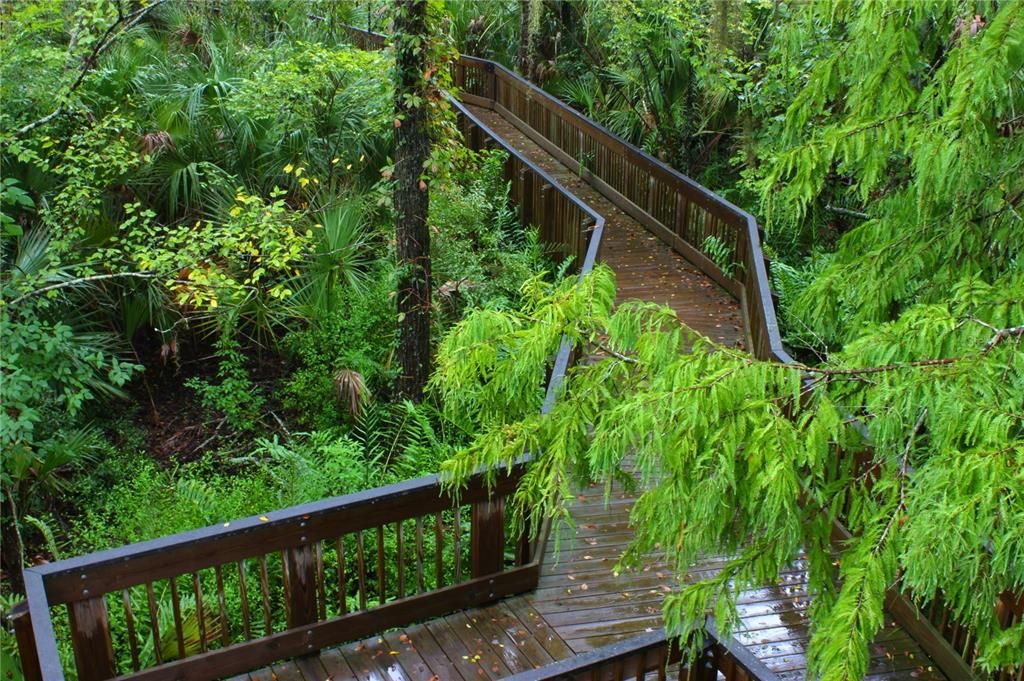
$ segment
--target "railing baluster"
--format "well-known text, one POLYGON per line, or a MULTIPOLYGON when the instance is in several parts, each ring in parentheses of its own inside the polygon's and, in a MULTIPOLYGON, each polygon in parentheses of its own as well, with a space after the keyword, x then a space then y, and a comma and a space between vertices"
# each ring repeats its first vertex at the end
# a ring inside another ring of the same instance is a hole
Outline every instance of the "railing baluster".
POLYGON ((264 623, 264 634, 269 636, 272 632, 272 623, 270 605, 269 578, 265 554, 258 557, 260 589, 261 593, 261 600, 264 623))
POLYGON ((290 606, 291 600, 289 573, 286 552, 282 550, 279 555, 281 570, 283 595, 285 608, 284 609, 286 617, 286 628, 290 628, 293 626, 292 617, 292 610, 290 606))
POLYGON ((245 641, 251 640, 250 619, 246 579, 246 574, 245 561, 241 560, 237 562, 237 569, 239 577, 239 591, 242 619, 243 637, 245 641))
POLYGON ((195 601, 195 610, 199 634, 199 638, 200 652, 206 652, 206 640, 207 636, 205 615, 200 585, 199 574, 193 571, 192 576, 193 589, 195 601))
POLYGON ((646 673, 646 651, 640 651, 635 655, 634 679, 637 681, 644 681, 646 673))
POLYGON ((396 521, 396 542, 397 554, 396 558, 397 564, 397 598, 401 599, 405 598, 405 566, 404 553, 405 555, 404 543, 403 520, 396 521))
POLYGON ((454 578, 453 583, 460 583, 462 580, 462 555, 461 536, 462 532, 461 521, 461 507, 456 505, 453 510, 453 564, 454 578))
POLYGON ((658 650, 658 658, 656 674, 657 672, 656 681, 666 681, 666 677, 667 673, 666 669, 668 664, 669 650, 671 643, 666 641, 665 645, 660 646, 658 650))
POLYGON ((178 595, 177 580, 176 576, 169 579, 173 613, 175 632, 177 642, 179 658, 183 658, 187 655, 184 640, 182 618, 180 604, 178 595))
POLYGON ((355 534, 356 540, 357 558, 358 594, 359 606, 360 610, 367 610, 367 595, 366 576, 365 553, 362 530, 358 530, 355 534))
POLYGON ((436 512, 435 517, 435 588, 441 589, 444 583, 443 576, 443 558, 442 554, 443 548, 443 536, 442 517, 440 512, 436 512))
POLYGON ((612 674, 613 681, 623 681, 624 677, 624 670, 625 664, 623 658, 620 657, 615 660, 613 665, 612 674))
POLYGON ((423 518, 418 516, 415 520, 415 544, 417 575, 417 593, 422 593, 426 592, 424 571, 425 553, 423 531, 423 518))
POLYGON ((323 544, 319 541, 314 544, 314 556, 316 567, 316 595, 319 608, 318 607, 319 620, 324 620, 327 618, 326 603, 326 597, 325 574, 323 550, 323 544))
POLYGON ((378 589, 378 603, 382 605, 387 601, 386 590, 386 569, 384 557, 384 527, 379 525, 376 529, 376 542, 377 548, 376 561, 378 589))
POLYGON ((338 594, 339 605, 341 614, 348 614, 347 599, 347 589, 344 546, 343 538, 340 537, 335 540, 335 544, 337 560, 338 594))
POLYGON ((147 601, 150 619, 150 626, 154 642, 154 656, 155 660, 158 665, 163 663, 162 649, 161 645, 162 641, 159 625, 159 612, 156 601, 153 586, 151 582, 146 582, 147 601))
POLYGON ((216 565, 214 569, 218 601, 218 608, 221 626, 221 632, 222 646, 227 647, 230 643, 231 636, 230 623, 227 614, 225 592, 222 569, 221 565, 216 565))
POLYGON ((127 588, 122 590, 122 601, 124 612, 133 671, 138 671, 140 667, 137 635, 131 601, 131 596, 130 592, 127 588))

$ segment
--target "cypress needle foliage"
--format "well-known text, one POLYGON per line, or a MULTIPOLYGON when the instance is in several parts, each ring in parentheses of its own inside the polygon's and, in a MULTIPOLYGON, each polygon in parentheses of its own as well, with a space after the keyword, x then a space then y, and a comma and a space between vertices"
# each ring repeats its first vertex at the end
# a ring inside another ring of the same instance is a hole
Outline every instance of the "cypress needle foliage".
POLYGON ((846 232, 812 284, 794 302, 794 311, 817 336, 817 345, 835 348, 857 337, 865 324, 893 319, 914 303, 945 301, 951 288, 971 276, 991 279, 1019 264, 1024 232, 1020 210, 1024 194, 1024 148, 1021 119, 1024 102, 1024 2, 971 2, 951 0, 889 3, 836 1, 809 3, 781 27, 788 39, 779 41, 778 57, 783 72, 805 74, 805 82, 789 105, 775 144, 771 142, 760 187, 769 230, 777 233, 819 214, 829 202, 852 207, 869 218, 846 232))
POLYGON ((664 615, 670 632, 686 635, 700 631, 707 612, 714 612, 720 629, 734 627, 737 592, 776 579, 787 565, 806 552, 813 595, 811 670, 824 679, 861 679, 867 668, 869 643, 882 627, 885 591, 899 580, 911 596, 926 602, 940 590, 958 618, 976 630, 980 667, 991 670, 1024 657, 1024 624, 1002 632, 994 617, 999 593, 1024 590, 1024 365, 1020 360, 1024 313, 1024 278, 1018 270, 989 284, 977 277, 955 288, 947 302, 918 305, 895 321, 875 323, 821 367, 789 366, 759 361, 737 350, 717 346, 681 324, 670 309, 633 301, 614 308, 615 274, 600 266, 580 284, 529 282, 520 311, 477 310, 456 326, 441 344, 432 388, 443 398, 448 416, 481 434, 445 466, 453 485, 481 466, 501 468, 529 451, 534 457, 514 499, 514 518, 536 528, 543 516, 568 520, 575 482, 622 479, 632 469, 642 492, 630 516, 636 534, 624 560, 659 551, 682 577, 701 555, 726 553, 733 557, 717 576, 679 588, 665 600, 664 615), (542 379, 564 333, 586 358, 571 369, 552 412, 540 415, 542 379), (834 546, 829 539, 837 518, 849 528, 854 538, 834 546))

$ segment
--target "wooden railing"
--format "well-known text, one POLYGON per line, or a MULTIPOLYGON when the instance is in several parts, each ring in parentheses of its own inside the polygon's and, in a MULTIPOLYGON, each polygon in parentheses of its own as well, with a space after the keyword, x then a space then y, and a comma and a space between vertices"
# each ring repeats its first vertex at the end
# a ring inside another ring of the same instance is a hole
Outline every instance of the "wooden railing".
POLYGON ((709 634, 695 658, 684 657, 673 639, 667 638, 664 631, 652 632, 587 652, 571 658, 508 677, 507 681, 643 681, 648 678, 666 681, 670 674, 679 681, 775 681, 779 678, 743 647, 719 640, 712 627, 708 627, 709 634))
POLYGON ((759 229, 755 217, 618 137, 584 115, 500 65, 491 61, 463 56, 454 67, 454 79, 461 101, 497 110, 519 130, 590 183, 595 188, 718 283, 741 303, 750 350, 756 357, 788 363, 794 361, 782 346, 759 229))
POLYGON ((120 548, 27 569, 24 574, 28 607, 14 621, 20 644, 34 639, 34 646, 20 646, 27 677, 54 680, 65 678, 57 641, 70 642, 79 681, 111 679, 209 679, 247 671, 269 663, 534 588, 538 580, 540 551, 507 531, 503 500, 514 491, 526 464, 499 473, 491 485, 478 473, 456 498, 447 493, 435 475, 120 548))
MULTIPOLYGON (((973 632, 956 619, 956 615, 945 601, 940 592, 920 609, 922 625, 926 622, 929 629, 948 642, 951 652, 959 657, 963 663, 963 669, 973 671, 977 661, 977 654, 973 632)), ((1014 594, 1008 591, 1000 595, 996 608, 996 618, 1001 628, 1006 629, 1024 622, 1024 594, 1014 594)), ((1024 660, 1015 669, 1003 669, 987 677, 994 681, 1024 681, 1024 660)))

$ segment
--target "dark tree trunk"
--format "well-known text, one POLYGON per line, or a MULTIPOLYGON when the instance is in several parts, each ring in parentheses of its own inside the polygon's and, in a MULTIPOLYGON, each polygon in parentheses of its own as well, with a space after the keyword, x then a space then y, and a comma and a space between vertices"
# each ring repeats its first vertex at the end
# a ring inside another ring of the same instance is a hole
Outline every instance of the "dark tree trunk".
POLYGON ((519 4, 521 9, 518 47, 516 58, 516 66, 520 72, 524 77, 529 78, 529 64, 530 48, 529 44, 530 40, 530 0, 520 0, 519 4))
POLYGON ((534 12, 540 12, 540 4, 534 5, 534 0, 520 0, 521 16, 518 48, 516 58, 516 66, 523 77, 531 81, 535 81, 537 57, 537 43, 536 28, 539 17, 533 16, 534 12))
POLYGON ((395 130, 396 144, 394 164, 397 256, 399 273, 397 296, 399 319, 399 352, 400 372, 396 387, 400 396, 416 401, 420 400, 431 369, 430 325, 431 313, 431 283, 430 238, 427 222, 429 199, 427 185, 420 179, 430 153, 429 132, 427 128, 427 96, 424 74, 427 70, 427 0, 397 0, 394 23, 397 76, 395 99, 396 118, 400 124, 395 130))

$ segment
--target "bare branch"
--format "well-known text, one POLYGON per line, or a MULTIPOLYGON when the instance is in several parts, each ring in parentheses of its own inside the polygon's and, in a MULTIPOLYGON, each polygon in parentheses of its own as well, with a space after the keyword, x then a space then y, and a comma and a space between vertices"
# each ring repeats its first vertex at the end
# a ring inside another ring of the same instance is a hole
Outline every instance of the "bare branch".
POLYGON ((1024 336, 1024 325, 1008 328, 999 330, 991 340, 986 345, 982 354, 987 354, 993 349, 1001 343, 1010 338, 1019 338, 1024 336))
POLYGON ((122 278, 140 278, 149 279, 161 276, 155 273, 124 272, 122 273, 104 274, 87 276, 44 286, 26 293, 10 301, 7 305, 14 306, 30 298, 52 291, 73 287, 92 282, 122 278))
POLYGON ((60 115, 64 110, 66 97, 75 91, 84 82, 85 78, 96 66, 99 56, 111 46, 119 36, 136 25, 155 8, 165 3, 168 0, 157 0, 129 14, 124 14, 121 2, 117 2, 118 17, 116 21, 109 26, 80 64, 78 75, 67 91, 60 96, 61 101, 52 112, 14 131, 14 138, 19 137, 42 125, 46 124, 60 115))

